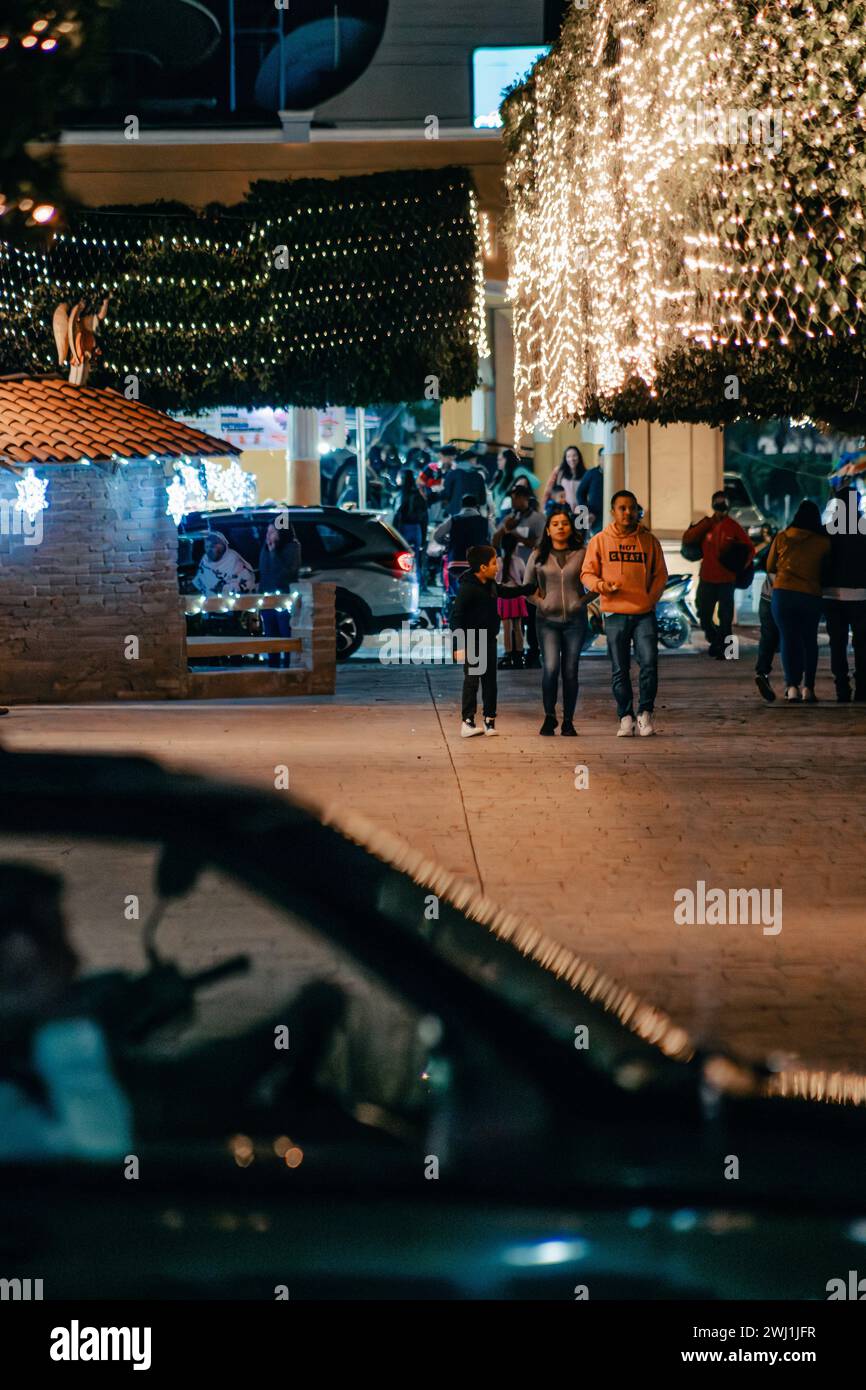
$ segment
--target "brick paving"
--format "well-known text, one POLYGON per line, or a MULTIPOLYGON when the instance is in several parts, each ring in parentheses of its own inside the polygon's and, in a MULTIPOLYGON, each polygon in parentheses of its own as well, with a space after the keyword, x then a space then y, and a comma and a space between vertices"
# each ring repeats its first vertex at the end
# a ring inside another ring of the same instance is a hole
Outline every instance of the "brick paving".
MULTIPOLYGON (((699 1038, 757 1059, 775 1055, 789 1064, 866 1072, 866 961, 859 936, 864 924, 863 764, 866 706, 837 707, 825 674, 817 687, 828 698, 816 707, 765 706, 754 690, 750 646, 744 642, 740 661, 721 664, 691 653, 662 655, 656 739, 617 740, 604 652, 584 658, 576 740, 540 739, 539 673, 502 673, 500 680, 500 738, 461 741, 456 711, 460 674, 452 668, 390 667, 362 663, 341 669, 332 699, 19 708, 2 725, 10 748, 136 751, 166 762, 272 787, 276 765, 288 764, 293 793, 338 818, 360 813, 512 909, 668 1014, 699 1038), (782 932, 764 936, 761 924, 676 926, 673 894, 700 881, 709 888, 782 889, 782 932), (588 788, 573 785, 576 764, 588 768, 588 788)), ((185 925, 185 938, 214 952, 213 917, 185 925)))

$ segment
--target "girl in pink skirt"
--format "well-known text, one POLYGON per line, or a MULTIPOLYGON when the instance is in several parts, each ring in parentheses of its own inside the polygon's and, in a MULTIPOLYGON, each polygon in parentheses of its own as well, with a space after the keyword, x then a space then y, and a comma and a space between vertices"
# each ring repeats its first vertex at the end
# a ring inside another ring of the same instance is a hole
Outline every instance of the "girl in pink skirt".
MULTIPOLYGON (((498 663, 498 669, 520 669, 523 664, 523 622, 527 615, 526 599, 522 598, 497 598, 498 611, 502 624, 505 653, 498 663)), ((496 576, 497 584, 518 585, 523 583, 526 563, 515 554, 519 539, 516 532, 504 532, 496 576)))

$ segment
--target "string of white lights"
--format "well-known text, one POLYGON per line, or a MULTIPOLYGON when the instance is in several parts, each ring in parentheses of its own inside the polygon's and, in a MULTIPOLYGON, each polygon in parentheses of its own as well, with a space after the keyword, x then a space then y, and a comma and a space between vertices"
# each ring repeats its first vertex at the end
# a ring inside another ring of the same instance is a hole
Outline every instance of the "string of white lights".
POLYGON ((858 96, 866 69, 866 0, 840 7, 810 0, 662 0, 639 10, 625 0, 602 0, 591 8, 570 10, 558 45, 507 103, 509 291, 514 313, 517 434, 584 415, 596 396, 609 396, 637 377, 653 392, 661 361, 689 341, 707 349, 787 347, 799 338, 857 336, 866 294, 863 197, 866 186, 866 104, 858 96))

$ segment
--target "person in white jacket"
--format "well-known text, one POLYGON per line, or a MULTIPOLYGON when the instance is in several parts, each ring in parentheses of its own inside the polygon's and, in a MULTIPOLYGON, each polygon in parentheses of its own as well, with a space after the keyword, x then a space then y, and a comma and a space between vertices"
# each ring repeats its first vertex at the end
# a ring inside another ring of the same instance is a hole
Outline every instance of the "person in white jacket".
POLYGON ((256 592, 256 572, 237 551, 231 549, 225 536, 217 531, 210 531, 205 539, 204 553, 193 581, 194 588, 207 597, 228 594, 247 594, 256 592))

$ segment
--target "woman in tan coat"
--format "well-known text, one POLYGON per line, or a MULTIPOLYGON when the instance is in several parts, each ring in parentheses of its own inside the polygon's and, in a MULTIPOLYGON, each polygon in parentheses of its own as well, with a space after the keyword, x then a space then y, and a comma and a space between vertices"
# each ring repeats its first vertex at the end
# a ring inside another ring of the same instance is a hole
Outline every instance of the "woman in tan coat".
POLYGON ((790 525, 778 534, 773 541, 766 562, 767 573, 773 575, 772 614, 780 633, 781 658, 786 684, 786 700, 816 703, 814 686, 818 660, 817 632, 822 612, 822 575, 829 559, 830 541, 824 530, 817 504, 806 500, 801 504, 790 525))

